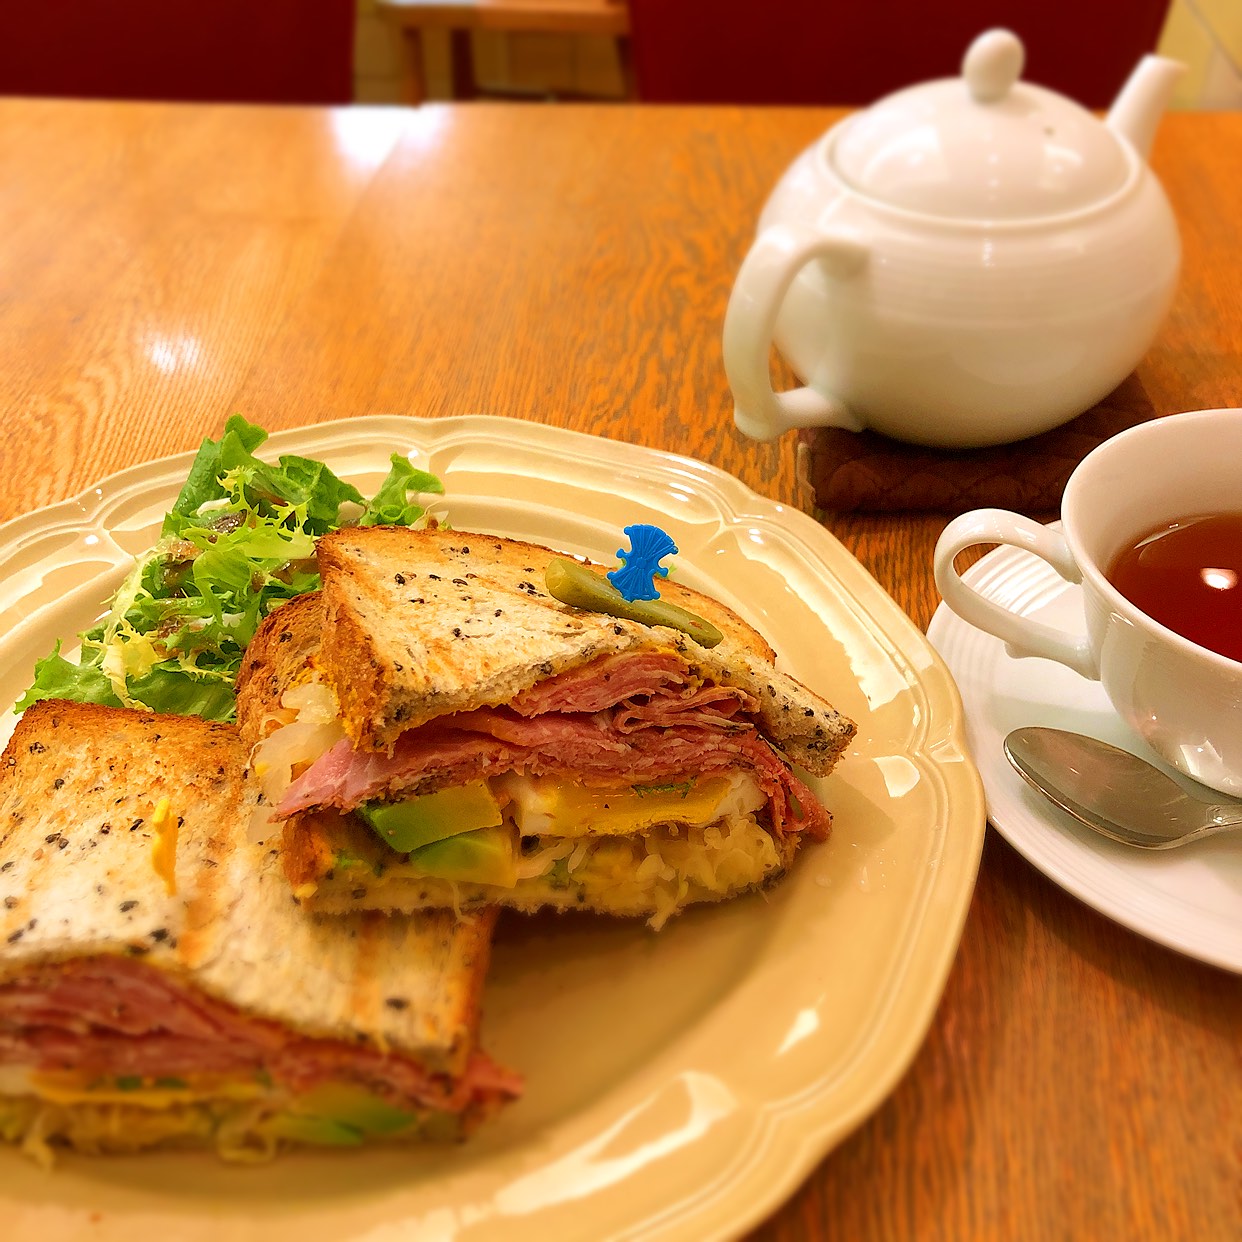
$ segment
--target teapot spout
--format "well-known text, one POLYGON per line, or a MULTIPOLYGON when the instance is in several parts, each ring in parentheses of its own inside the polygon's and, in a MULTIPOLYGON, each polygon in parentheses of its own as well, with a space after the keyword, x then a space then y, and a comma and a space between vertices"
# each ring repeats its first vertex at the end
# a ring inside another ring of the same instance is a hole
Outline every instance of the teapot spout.
POLYGON ((1177 81, 1186 69, 1180 61, 1154 55, 1145 55, 1134 69, 1109 110, 1106 120, 1107 127, 1128 141, 1144 161, 1148 156, 1159 120, 1167 108, 1177 81))

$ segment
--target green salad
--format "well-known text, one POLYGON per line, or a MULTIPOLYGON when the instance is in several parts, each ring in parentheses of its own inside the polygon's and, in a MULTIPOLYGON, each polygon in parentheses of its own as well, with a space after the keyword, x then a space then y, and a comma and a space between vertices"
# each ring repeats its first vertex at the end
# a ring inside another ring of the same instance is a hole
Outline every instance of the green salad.
POLYGON ((343 525, 417 525, 426 521, 419 495, 444 492, 438 479, 393 453, 389 474, 370 501, 321 462, 287 454, 271 465, 253 455, 268 433, 234 415, 218 441, 205 440, 154 547, 138 559, 117 592, 105 617, 81 636, 81 653, 77 664, 60 655, 61 644, 36 664, 35 681, 15 706, 19 712, 40 699, 56 698, 229 720, 235 715, 234 686, 245 650, 263 618, 281 604, 320 585, 315 558, 315 538, 343 525))

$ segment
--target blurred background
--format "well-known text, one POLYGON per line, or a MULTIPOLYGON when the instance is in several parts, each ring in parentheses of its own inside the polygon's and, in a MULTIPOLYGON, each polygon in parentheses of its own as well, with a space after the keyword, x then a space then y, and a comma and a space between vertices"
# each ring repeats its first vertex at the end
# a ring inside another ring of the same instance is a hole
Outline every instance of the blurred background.
POLYGON ((1242 0, 963 0, 931 10, 924 0, 530 0, 211 0, 6 0, 0 13, 0 93, 162 99, 379 104, 478 97, 541 100, 606 99, 689 102, 862 104, 916 80, 955 73, 970 38, 991 25, 1009 25, 1027 46, 1027 77, 1098 108, 1110 100, 1139 53, 1156 49, 1188 64, 1174 105, 1185 108, 1242 108, 1242 0))

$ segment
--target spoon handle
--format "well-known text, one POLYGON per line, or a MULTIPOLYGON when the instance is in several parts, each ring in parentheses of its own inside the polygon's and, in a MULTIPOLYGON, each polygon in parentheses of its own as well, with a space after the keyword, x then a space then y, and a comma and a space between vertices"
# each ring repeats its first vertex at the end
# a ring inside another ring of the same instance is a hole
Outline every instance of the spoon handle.
POLYGON ((1204 787, 1192 792, 1142 758, 1093 737, 1041 726, 1028 726, 1011 731, 1005 738, 1004 753, 1020 775, 1054 804, 1090 828, 1115 841, 1143 849, 1162 850, 1193 842, 1224 831, 1242 829, 1242 800, 1232 800, 1204 787))

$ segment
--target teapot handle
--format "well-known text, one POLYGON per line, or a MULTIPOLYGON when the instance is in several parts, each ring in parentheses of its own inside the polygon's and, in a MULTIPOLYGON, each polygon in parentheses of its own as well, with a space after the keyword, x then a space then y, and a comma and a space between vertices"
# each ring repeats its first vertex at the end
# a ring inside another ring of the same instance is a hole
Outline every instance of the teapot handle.
POLYGON ((854 237, 780 224, 762 231, 740 267, 726 312, 723 333, 724 368, 735 400, 735 424, 745 434, 757 440, 771 440, 792 427, 836 426, 857 432, 863 429, 862 421, 842 403, 805 386, 777 394, 772 387, 769 358, 777 315, 789 287, 800 270, 813 259, 823 260, 832 276, 844 279, 856 273, 866 261, 869 249, 854 237))

